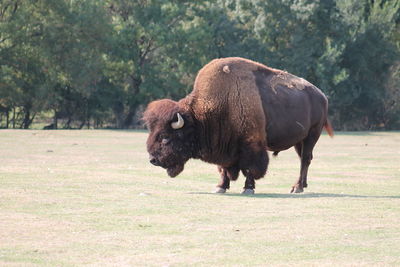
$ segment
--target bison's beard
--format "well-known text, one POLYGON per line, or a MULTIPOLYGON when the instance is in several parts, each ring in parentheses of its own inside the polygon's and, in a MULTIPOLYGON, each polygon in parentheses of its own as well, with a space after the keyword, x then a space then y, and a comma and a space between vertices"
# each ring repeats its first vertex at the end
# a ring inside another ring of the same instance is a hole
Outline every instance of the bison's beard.
POLYGON ((168 167, 167 170, 168 175, 173 178, 174 177, 175 177, 180 174, 183 170, 184 169, 184 165, 183 164, 181 165, 176 165, 172 167, 168 167))

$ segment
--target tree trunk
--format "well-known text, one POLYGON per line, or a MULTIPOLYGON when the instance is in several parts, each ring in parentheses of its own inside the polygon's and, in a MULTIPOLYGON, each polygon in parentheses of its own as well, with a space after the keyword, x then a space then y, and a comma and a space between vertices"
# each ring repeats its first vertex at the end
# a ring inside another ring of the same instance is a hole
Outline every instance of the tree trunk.
POLYGON ((13 120, 12 118, 13 122, 13 129, 15 129, 16 121, 16 109, 17 108, 13 107, 13 120))
POLYGON ((53 129, 57 129, 58 127, 58 122, 57 111, 58 110, 54 109, 53 125, 53 129))
POLYGON ((9 126, 9 111, 11 110, 7 109, 6 112, 6 127, 8 130, 9 126))
POLYGON ((33 114, 31 118, 31 112, 30 107, 29 105, 24 107, 24 117, 23 122, 21 126, 21 128, 25 129, 29 129, 29 128, 33 121, 36 114, 33 114))
POLYGON ((24 129, 28 129, 30 124, 30 111, 29 109, 25 109, 23 123, 22 122, 22 126, 24 129))
POLYGON ((88 99, 85 99, 86 105, 85 120, 87 125, 87 129, 90 129, 90 116, 91 118, 90 109, 91 111, 90 107, 90 103, 88 99))
POLYGON ((129 107, 129 110, 125 118, 124 123, 124 128, 128 128, 132 127, 134 121, 134 117, 136 114, 137 106, 135 105, 134 107, 133 105, 129 107))
POLYGON ((129 109, 124 121, 124 128, 129 128, 132 126, 136 112, 137 108, 137 104, 135 104, 136 100, 135 102, 134 96, 136 96, 139 92, 140 87, 142 82, 142 79, 139 74, 137 74, 131 76, 132 96, 128 104, 129 105, 129 109))
POLYGON ((122 102, 120 101, 119 101, 115 103, 113 110, 115 117, 115 127, 119 129, 122 129, 124 125, 123 124, 123 116, 124 106, 122 102))
POLYGON ((68 116, 68 119, 64 126, 64 129, 70 129, 71 128, 70 123, 71 125, 72 120, 71 116, 68 116))
POLYGON ((86 122, 87 120, 87 129, 90 129, 91 124, 90 121, 90 117, 88 114, 87 118, 86 122))
POLYGON ((83 128, 86 123, 86 122, 84 119, 79 126, 78 128, 81 129, 83 128))

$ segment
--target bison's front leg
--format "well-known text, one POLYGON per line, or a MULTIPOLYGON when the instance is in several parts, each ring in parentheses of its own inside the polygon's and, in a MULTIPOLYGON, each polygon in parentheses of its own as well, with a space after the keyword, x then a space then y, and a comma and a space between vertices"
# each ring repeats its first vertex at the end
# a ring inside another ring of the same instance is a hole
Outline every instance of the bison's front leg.
POLYGON ((269 161, 268 155, 265 148, 265 144, 262 142, 258 142, 256 143, 251 143, 246 145, 242 147, 239 166, 246 178, 244 189, 242 193, 245 194, 254 194, 255 184, 255 180, 261 178, 265 175, 269 161))
POLYGON ((225 193, 227 189, 231 188, 230 187, 230 180, 236 180, 238 177, 239 172, 239 168, 237 166, 233 166, 228 168, 225 168, 221 166, 218 166, 218 171, 220 172, 221 178, 220 182, 217 186, 214 192, 217 193, 225 193))

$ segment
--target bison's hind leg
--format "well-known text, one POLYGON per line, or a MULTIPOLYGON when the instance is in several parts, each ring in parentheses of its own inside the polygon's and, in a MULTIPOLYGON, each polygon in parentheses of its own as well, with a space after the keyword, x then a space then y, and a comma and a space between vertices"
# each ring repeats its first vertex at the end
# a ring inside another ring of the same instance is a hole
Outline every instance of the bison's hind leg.
POLYGON ((295 149, 300 158, 301 162, 301 166, 299 178, 297 182, 292 186, 290 193, 302 193, 307 186, 307 181, 308 169, 310 164, 313 157, 313 149, 315 145, 318 140, 321 133, 321 129, 317 128, 312 128, 307 137, 301 142, 295 145, 295 149))
MULTIPOLYGON (((303 142, 301 142, 295 145, 295 150, 299 157, 301 162, 302 162, 302 154, 303 142)), ((303 187, 303 188, 307 188, 308 184, 307 183, 307 176, 305 177, 301 177, 301 171, 300 173, 301 183, 303 187), (304 178, 306 179, 303 179, 304 178)), ((310 162, 311 164, 312 156, 312 150, 311 152, 311 158, 310 162)), ((306 161, 305 163, 307 163, 306 161)))

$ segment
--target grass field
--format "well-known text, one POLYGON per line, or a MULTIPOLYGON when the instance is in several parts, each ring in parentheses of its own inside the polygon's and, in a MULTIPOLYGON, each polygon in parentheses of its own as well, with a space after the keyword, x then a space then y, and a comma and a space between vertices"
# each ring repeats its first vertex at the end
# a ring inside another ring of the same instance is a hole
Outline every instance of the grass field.
POLYGON ((309 186, 303 194, 292 195, 288 194, 299 173, 299 162, 293 149, 280 153, 278 158, 271 158, 268 175, 257 183, 256 196, 240 196, 244 181, 242 175, 226 195, 210 194, 218 180, 216 166, 193 160, 189 161, 183 173, 174 179, 168 178, 164 170, 150 165, 145 147, 147 133, 134 131, 89 130, 71 131, 1 130, 0 135, 0 266, 74 266, 78 265, 101 266, 289 266, 400 266, 400 132, 337 133, 333 140, 323 134, 314 152, 314 159, 309 170, 309 186))

